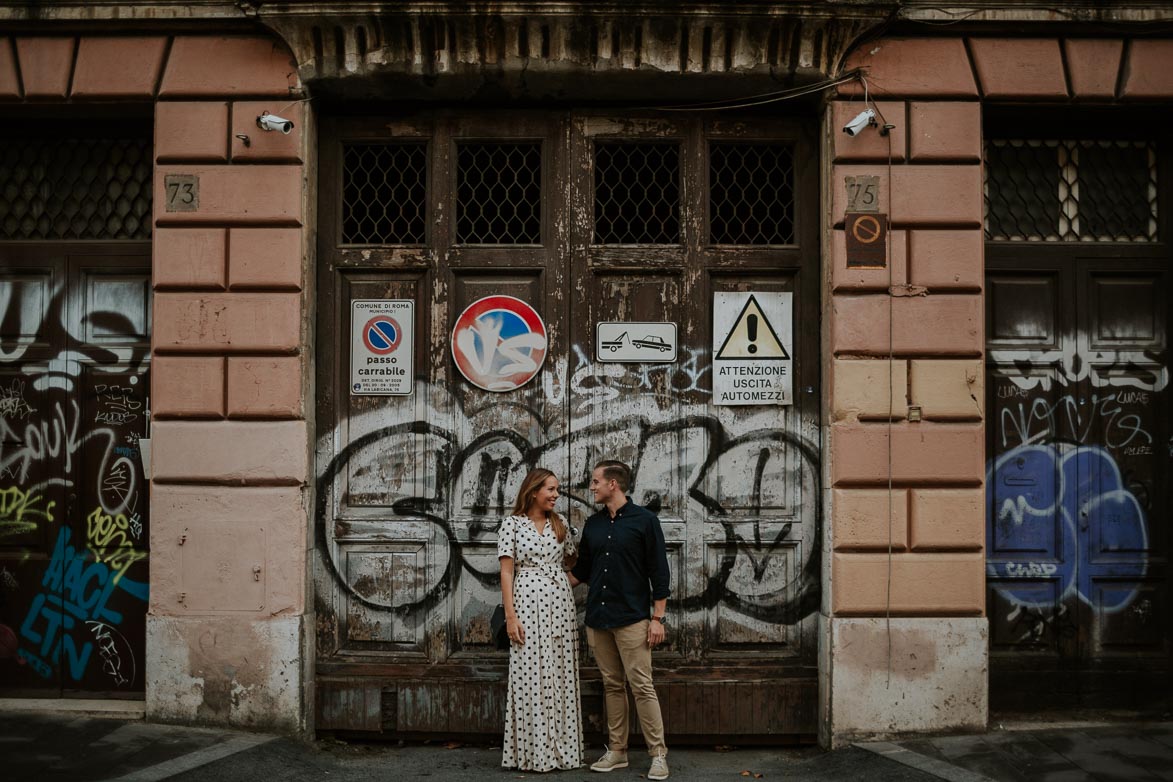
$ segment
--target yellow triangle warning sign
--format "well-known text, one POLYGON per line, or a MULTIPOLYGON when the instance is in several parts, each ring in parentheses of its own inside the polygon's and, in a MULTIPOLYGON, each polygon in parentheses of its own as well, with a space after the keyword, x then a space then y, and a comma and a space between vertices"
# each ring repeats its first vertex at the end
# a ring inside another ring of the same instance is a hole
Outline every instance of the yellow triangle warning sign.
POLYGON ((781 360, 790 359, 788 352, 753 295, 751 294, 714 358, 728 360, 781 360))

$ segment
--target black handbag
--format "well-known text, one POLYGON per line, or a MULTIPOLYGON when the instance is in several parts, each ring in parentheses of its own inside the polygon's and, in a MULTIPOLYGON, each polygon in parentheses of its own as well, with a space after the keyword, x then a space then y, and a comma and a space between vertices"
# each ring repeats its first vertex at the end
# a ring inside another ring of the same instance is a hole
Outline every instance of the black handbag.
MULTIPOLYGON (((491 615, 490 622, 490 630, 493 643, 498 650, 508 650, 510 647, 510 640, 508 636, 506 619, 503 604, 498 604, 491 615)), ((516 549, 516 531, 514 537, 514 545, 516 549)))
POLYGON ((490 620, 490 629, 493 642, 498 650, 507 650, 511 647, 507 632, 507 626, 503 604, 498 604, 494 610, 490 620))

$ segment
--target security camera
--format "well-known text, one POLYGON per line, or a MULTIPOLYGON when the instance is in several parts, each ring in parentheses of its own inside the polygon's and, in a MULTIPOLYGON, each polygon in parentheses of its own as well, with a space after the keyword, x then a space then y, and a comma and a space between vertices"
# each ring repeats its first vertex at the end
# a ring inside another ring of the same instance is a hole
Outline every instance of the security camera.
POLYGON ((854 137, 867 127, 876 124, 875 111, 869 108, 856 115, 851 121, 844 126, 843 131, 849 136, 854 137))
POLYGON ((270 114, 266 111, 261 114, 257 119, 257 124, 260 129, 267 131, 279 131, 285 134, 289 134, 294 126, 293 122, 275 115, 270 114))

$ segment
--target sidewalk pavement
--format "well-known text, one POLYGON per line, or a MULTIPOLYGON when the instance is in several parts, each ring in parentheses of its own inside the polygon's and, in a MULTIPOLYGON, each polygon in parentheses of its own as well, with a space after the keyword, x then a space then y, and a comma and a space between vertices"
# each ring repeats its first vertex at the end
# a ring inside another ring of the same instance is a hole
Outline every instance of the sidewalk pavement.
MULTIPOLYGON (((434 779, 449 782, 530 779, 606 782, 643 779, 648 761, 642 750, 631 753, 632 766, 604 778, 585 769, 544 775, 500 769, 500 747, 439 741, 427 744, 326 741, 313 742, 235 731, 148 724, 141 721, 61 714, 0 712, 0 766, 7 781, 102 780, 264 781, 434 779)), ((1173 780, 1173 722, 1133 723, 1094 726, 1084 723, 1027 730, 996 730, 983 735, 938 737, 858 745, 827 753, 817 749, 681 747, 672 750, 669 757, 673 781, 771 779, 888 781, 941 779, 974 782, 985 780, 1173 780)), ((590 747, 587 758, 593 759, 602 749, 590 747)))

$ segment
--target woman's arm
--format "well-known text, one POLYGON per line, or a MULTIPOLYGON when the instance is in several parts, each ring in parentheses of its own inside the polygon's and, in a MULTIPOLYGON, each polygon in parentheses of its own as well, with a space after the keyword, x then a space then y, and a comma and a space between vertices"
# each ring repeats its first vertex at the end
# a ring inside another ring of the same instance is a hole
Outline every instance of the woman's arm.
POLYGON ((500 576, 503 608, 505 613, 507 634, 510 640, 520 644, 524 644, 524 629, 517 617, 515 611, 513 589, 515 563, 513 557, 499 557, 501 571, 500 576))

